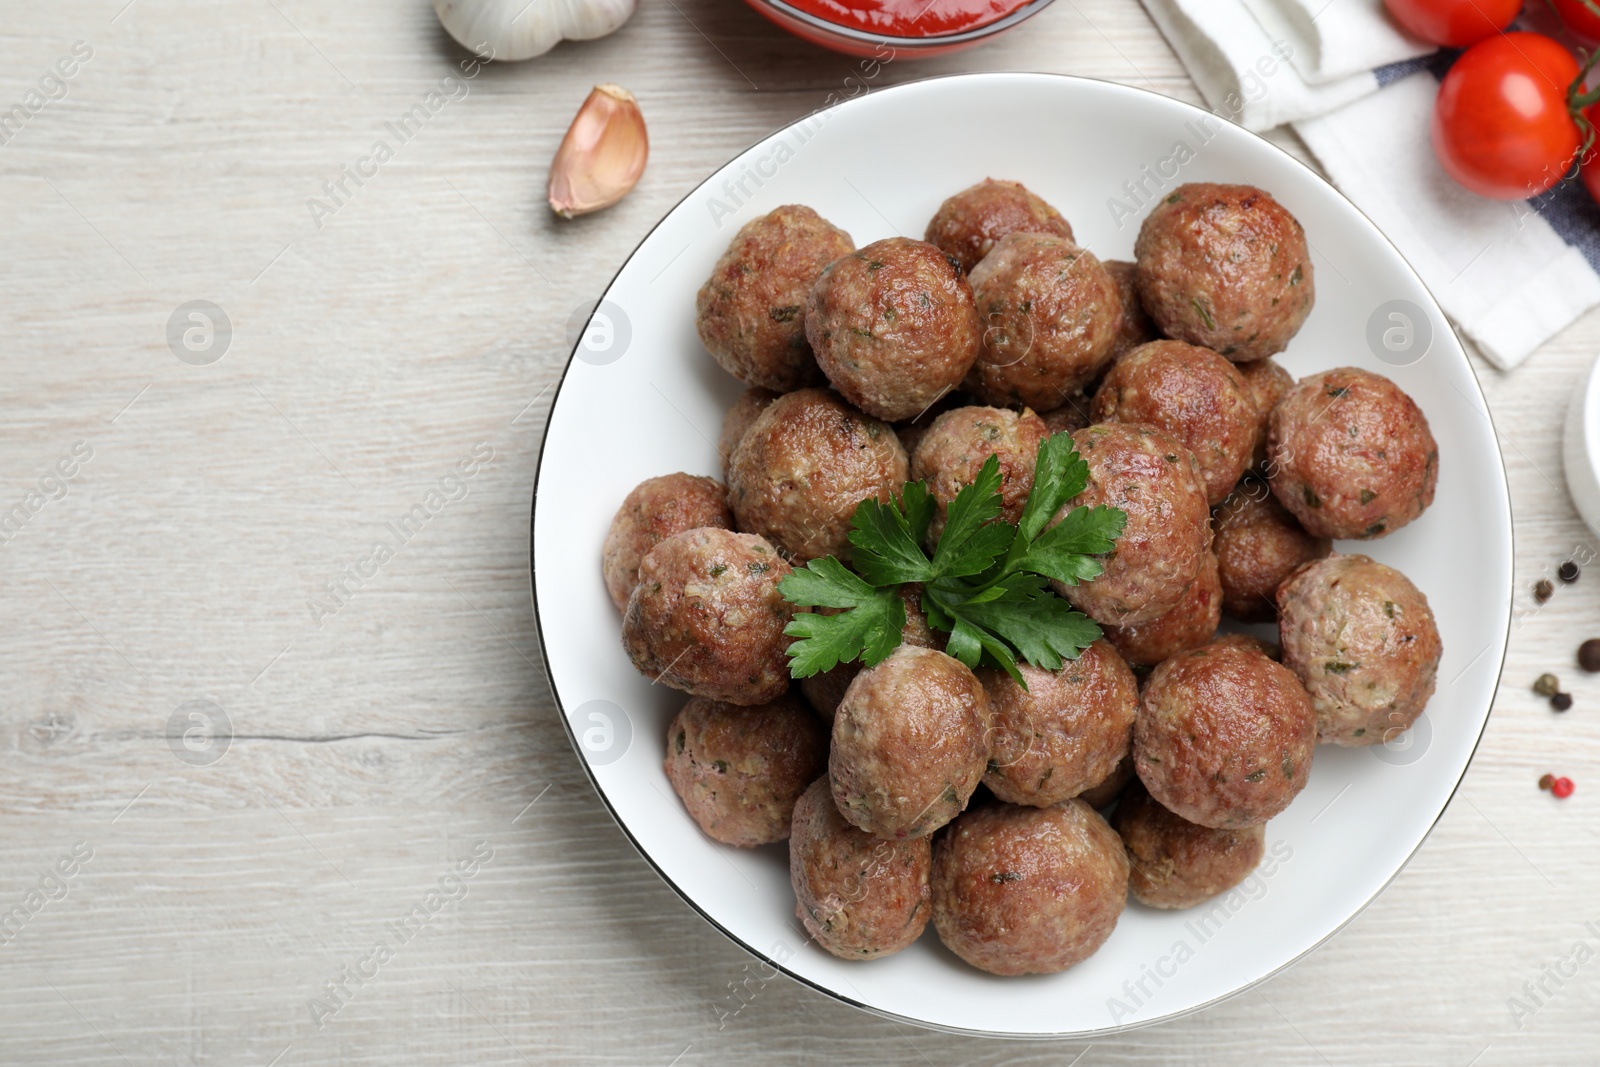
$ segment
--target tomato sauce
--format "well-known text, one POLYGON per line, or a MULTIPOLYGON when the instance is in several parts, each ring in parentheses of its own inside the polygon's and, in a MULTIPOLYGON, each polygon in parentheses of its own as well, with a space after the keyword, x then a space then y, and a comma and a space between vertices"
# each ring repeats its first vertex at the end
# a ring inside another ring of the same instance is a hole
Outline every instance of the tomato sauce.
POLYGON ((993 23, 1026 5, 1031 0, 786 0, 792 7, 840 26, 890 37, 922 38, 964 32, 993 23))

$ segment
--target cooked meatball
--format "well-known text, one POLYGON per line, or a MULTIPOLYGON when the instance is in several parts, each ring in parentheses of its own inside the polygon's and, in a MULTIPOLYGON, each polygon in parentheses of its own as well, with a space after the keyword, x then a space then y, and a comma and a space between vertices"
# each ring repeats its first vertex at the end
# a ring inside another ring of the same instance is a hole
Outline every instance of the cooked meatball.
POLYGON ((1019 413, 992 407, 963 407, 942 414, 922 438, 911 460, 911 479, 926 482, 938 509, 930 528, 930 537, 937 538, 942 531, 949 506, 962 488, 971 484, 990 455, 998 458, 1001 480, 1002 519, 1013 524, 1019 521, 1032 486, 1039 445, 1050 435, 1043 421, 1028 408, 1019 413))
POLYGON ((1089 383, 1110 359, 1122 316, 1115 283, 1097 257, 1066 239, 1049 234, 1014 233, 1005 237, 970 274, 974 296, 984 327, 983 350, 967 378, 967 389, 984 402, 998 407, 1025 404, 1043 412, 1060 406, 1089 383))
POLYGON ((1163 909, 1188 908, 1240 884, 1260 863, 1264 850, 1265 824, 1237 829, 1214 829, 1193 824, 1162 807, 1140 786, 1126 792, 1112 817, 1112 825, 1122 837, 1130 862, 1130 891, 1145 906, 1163 909))
POLYGON ((827 266, 811 288, 806 311, 805 331, 822 371, 845 398, 866 413, 891 422, 914 417, 961 383, 979 354, 982 332, 969 284, 954 263, 931 244, 903 238, 880 240, 827 266))
POLYGON ((640 564, 638 581, 624 615, 623 644, 637 670, 656 682, 695 695, 747 706, 778 700, 788 688, 789 674, 785 652, 790 640, 783 632, 793 613, 777 586, 792 570, 764 537, 704 527, 668 537, 648 553, 640 564))
POLYGON ((1059 972, 1089 957, 1109 938, 1126 903, 1130 865, 1120 841, 1103 819, 1083 801, 1069 800, 1059 805, 1041 808, 993 804, 966 813, 935 843, 932 882, 934 924, 943 943, 966 962, 989 973, 1008 976, 1059 972))
POLYGON ((989 700, 993 724, 989 740, 989 760, 983 783, 1002 801, 1044 807, 1075 796, 1107 779, 1130 750, 1132 728, 1138 706, 1138 688, 1130 668, 1105 640, 1095 641, 1056 673, 1022 663, 1017 666, 1028 687, 1026 691, 1002 671, 984 667, 977 672, 989 700))
POLYGON ((1246 477, 1214 513, 1214 549, 1218 562, 1223 611, 1232 617, 1247 622, 1271 621, 1277 617, 1275 595, 1280 584, 1301 564, 1328 556, 1332 541, 1311 537, 1274 497, 1265 481, 1254 475, 1246 477))
POLYGON ((1099 783, 1083 791, 1077 798, 1097 809, 1105 809, 1118 799, 1125 787, 1135 777, 1131 750, 1120 762, 1112 772, 1099 783))
POLYGON ((940 415, 948 411, 971 405, 971 399, 961 392, 953 391, 947 393, 921 413, 911 419, 895 423, 893 427, 908 455, 912 455, 923 437, 940 415))
POLYGON ((1090 398, 1079 392, 1068 398, 1063 404, 1049 411, 1041 412, 1039 416, 1051 434, 1064 432, 1073 433, 1090 425, 1089 411, 1091 404, 1090 398))
POLYGON ((1189 450, 1165 433, 1148 427, 1114 423, 1093 425, 1072 435, 1089 468, 1087 488, 1063 508, 1062 515, 1079 506, 1108 506, 1122 509, 1128 518, 1112 552, 1104 558, 1102 575, 1074 586, 1052 583, 1075 607, 1103 625, 1129 626, 1152 620, 1175 608, 1199 573, 1210 545, 1211 533, 1204 485, 1197 463, 1189 450))
POLYGON ((800 680, 799 684, 801 692, 814 711, 826 722, 831 723, 836 715, 838 706, 849 686, 861 669, 859 662, 841 662, 832 669, 809 676, 800 680))
POLYGON ((1235 365, 1249 387, 1256 405, 1259 420, 1258 425, 1257 445, 1252 459, 1252 467, 1264 469, 1267 462, 1267 444, 1271 413, 1279 401, 1295 383, 1294 377, 1273 358, 1269 358, 1235 365))
POLYGON ((999 240, 1012 232, 1031 232, 1051 234, 1073 240, 1073 229, 1057 210, 1017 182, 985 180, 945 200, 928 225, 925 236, 927 241, 936 246, 957 262, 963 271, 969 272, 988 255, 999 240))
POLYGON ((786 557, 798 563, 830 554, 848 562, 852 548, 847 538, 855 508, 867 497, 884 501, 903 486, 909 471, 908 459, 891 427, 852 408, 827 389, 806 389, 784 395, 768 406, 756 419, 733 454, 729 472, 728 499, 741 530, 766 536, 786 557))
POLYGON ((1116 284, 1122 309, 1122 320, 1112 352, 1113 360, 1142 345, 1158 339, 1160 335, 1144 309, 1138 294, 1136 279, 1136 264, 1126 261, 1104 261, 1104 266, 1116 284))
POLYGON ((1276 662, 1282 662, 1282 650, 1278 644, 1247 634, 1235 632, 1220 635, 1211 643, 1215 646, 1237 647, 1258 653, 1276 662))
POLYGON ((787 205, 744 225, 735 237, 698 293, 696 325, 702 342, 725 371, 748 384, 782 392, 821 382, 821 374, 805 337, 804 310, 811 285, 827 265, 855 248, 848 234, 824 220, 808 207, 787 205))
POLYGON ((745 391, 725 415, 718 443, 718 451, 721 459, 723 476, 726 480, 734 451, 758 416, 780 395, 769 390, 753 386, 745 391))
POLYGON ((1209 643, 1215 635, 1221 619, 1222 607, 1222 592, 1216 556, 1206 552, 1199 573, 1176 607, 1148 622, 1119 627, 1113 626, 1104 628, 1105 637, 1129 663, 1138 666, 1154 666, 1173 656, 1209 643))
POLYGON ((1316 715, 1309 697, 1293 673, 1251 646, 1234 642, 1219 642, 1170 658, 1156 668, 1145 687, 1135 728, 1134 751, 1136 772, 1153 797, 1169 810, 1194 823, 1213 828, 1239 828, 1261 824, 1285 809, 1306 783, 1316 742, 1316 715))
POLYGON ((1391 740, 1413 724, 1434 691, 1443 646, 1427 599, 1402 573, 1365 556, 1337 554, 1303 567, 1278 588, 1279 632, 1285 665, 1294 671, 1311 695, 1321 741, 1348 746, 1373 745, 1391 740))
POLYGON ((1355 368, 1340 368, 1304 378, 1286 393, 1271 414, 1268 446, 1268 469, 1276 496, 1314 537, 1368 539, 1391 533, 1415 519, 1432 503, 1438 476, 1438 448, 1425 417, 1412 398, 1386 377, 1355 368))
MULTIPOLYGON (((860 662, 844 662, 827 671, 801 679, 800 688, 806 699, 820 716, 830 724, 835 717, 838 706, 849 686, 861 669, 860 662)), ((905 644, 928 648, 943 649, 943 637, 931 628, 920 605, 922 586, 916 583, 908 583, 900 586, 899 593, 905 606, 906 624, 902 631, 902 640, 905 644)), ((817 613, 836 614, 840 609, 816 608, 817 613)))
POLYGON ((1212 351, 1176 341, 1162 340, 1144 345, 1117 360, 1095 394, 1091 413, 1095 421, 1143 424, 1166 431, 1195 454, 1207 491, 1208 503, 1215 504, 1225 498, 1252 461, 1259 431, 1259 418, 1252 393, 1235 366, 1212 351))
POLYGON ((840 958, 866 960, 886 956, 907 947, 921 935, 931 915, 931 844, 926 836, 889 842, 853 827, 838 812, 825 777, 813 782, 795 804, 790 844, 790 876, 797 902, 796 913, 810 936, 825 950, 840 958))
POLYGON ((1283 350, 1309 315, 1314 301, 1313 268, 1300 222, 1265 191, 1251 186, 1198 183, 1182 185, 1155 207, 1144 222, 1136 242, 1137 282, 1143 308, 1165 336, 1209 348, 1238 363, 1261 359, 1283 350))
POLYGON ((726 844, 748 847, 784 840, 789 833, 791 815, 797 798, 826 768, 828 741, 826 729, 800 699, 787 694, 770 703, 747 708, 697 696, 689 701, 668 726, 664 772, 694 820, 709 837, 726 844))
POLYGON ((984 774, 990 718, 988 699, 973 672, 954 658, 930 649, 903 644, 876 666, 862 670, 848 688, 834 718, 829 771, 834 799, 846 819, 861 829, 887 839, 929 835, 962 811, 984 774))
POLYGON ((602 547, 602 572, 608 593, 619 610, 625 610, 637 579, 639 565, 645 555, 665 538, 687 530, 704 527, 733 528, 733 517, 727 506, 725 488, 714 479, 681 473, 647 479, 630 492, 614 517, 602 547))

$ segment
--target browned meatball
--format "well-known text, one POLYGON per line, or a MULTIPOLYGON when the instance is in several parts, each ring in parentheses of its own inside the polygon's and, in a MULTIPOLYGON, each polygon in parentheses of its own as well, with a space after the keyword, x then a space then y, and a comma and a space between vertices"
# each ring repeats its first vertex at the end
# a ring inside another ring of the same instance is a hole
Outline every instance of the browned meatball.
POLYGON ((1005 235, 1015 232, 1046 233, 1073 241, 1073 229, 1057 210, 1017 182, 986 179, 944 201, 928 225, 925 238, 959 263, 963 271, 970 272, 1005 235))
POLYGON ((1267 463, 1275 495, 1311 534, 1319 537, 1368 539, 1391 533, 1415 519, 1432 503, 1438 476, 1438 449, 1426 418, 1411 397, 1386 377, 1356 368, 1340 368, 1304 378, 1284 395, 1271 415, 1267 463))
POLYGON ((822 378, 805 336, 805 304, 811 286, 825 266, 854 249, 850 235, 824 220, 808 207, 788 204, 741 227, 697 296, 697 328, 703 344, 726 371, 748 384, 782 392, 819 382, 822 378))
POLYGON ((1121 309, 1115 283, 1097 257, 1066 239, 1047 234, 1015 233, 1006 236, 970 274, 973 292, 984 327, 983 350, 967 378, 967 389, 984 402, 998 406, 1024 404, 1041 411, 1059 407, 1091 381, 1110 359, 1121 320, 1121 309))
POLYGON ((1251 390, 1233 365, 1212 351, 1176 341, 1161 340, 1144 345, 1117 360, 1095 394, 1091 414, 1095 421, 1143 424, 1164 430, 1195 454, 1207 491, 1208 503, 1216 504, 1226 497, 1252 460, 1259 430, 1259 419, 1251 390))
MULTIPOLYGON (((834 719, 839 705, 850 684, 861 669, 860 662, 844 662, 827 671, 801 679, 800 684, 801 691, 816 712, 830 724, 834 719)), ((916 583, 908 583, 900 586, 899 593, 905 606, 906 624, 902 631, 903 643, 920 647, 942 649, 943 637, 931 628, 920 605, 922 586, 916 583)), ((837 614, 840 609, 816 608, 817 612, 824 614, 837 614)))
POLYGON ((1211 643, 1217 646, 1238 647, 1261 654, 1276 662, 1282 662, 1282 650, 1278 644, 1247 634, 1234 632, 1220 635, 1211 643))
POLYGON ((1135 786, 1122 797, 1112 818, 1112 825, 1122 837, 1130 862, 1130 891, 1145 906, 1164 909, 1188 908, 1240 884, 1260 862, 1264 851, 1265 824, 1237 829, 1211 829, 1186 821, 1161 806, 1141 787, 1135 786))
POLYGON ((1336 555, 1304 566, 1278 589, 1279 627, 1285 665, 1296 673, 1312 697, 1321 741, 1348 746, 1370 745, 1390 741, 1412 725, 1434 691, 1443 646, 1427 598, 1400 572, 1362 555, 1336 555))
POLYGON ((912 418, 959 385, 979 355, 981 329, 969 284, 954 263, 932 245, 904 238, 880 240, 829 265, 816 280, 808 298, 805 329, 819 366, 843 396, 866 413, 891 422, 912 418))
POLYGON ((690 529, 704 527, 733 528, 733 517, 727 506, 725 488, 714 479, 681 473, 647 479, 631 491, 614 517, 602 547, 602 574, 610 597, 619 610, 625 610, 637 579, 639 565, 645 555, 665 538, 690 529))
POLYGON ((993 723, 985 785, 1001 800, 1030 806, 1047 806, 1075 796, 1108 778, 1128 752, 1138 703, 1138 687, 1130 669, 1110 645, 1100 639, 1055 673, 1021 663, 1018 668, 1028 685, 1025 691, 1003 671, 980 667, 978 676, 989 699, 993 723))
POLYGON ((1079 393, 1069 397, 1061 406, 1039 414, 1051 434, 1064 432, 1073 433, 1088 426, 1092 421, 1089 415, 1091 401, 1088 396, 1079 393))
POLYGON ((1144 690, 1133 743, 1137 776, 1164 807, 1188 820, 1211 828, 1239 828, 1260 824, 1284 810, 1306 783, 1316 742, 1316 715, 1308 695, 1292 672, 1244 643, 1217 642, 1164 661, 1154 670, 1144 690))
POLYGON ((1233 618, 1251 622, 1271 621, 1277 617, 1276 595, 1279 585, 1301 564, 1328 556, 1332 546, 1330 540, 1311 537, 1274 497, 1265 481, 1252 474, 1214 511, 1214 550, 1218 560, 1223 610, 1233 618))
POLYGON ((826 768, 828 741, 826 729, 799 698, 786 694, 774 702, 747 708, 699 697, 691 699, 668 726, 664 771, 689 813, 709 837, 726 844, 748 847, 784 840, 789 833, 791 815, 797 798, 826 768))
POLYGON ((798 563, 830 554, 848 562, 851 548, 848 537, 853 512, 863 499, 889 500, 891 492, 900 490, 908 476, 909 460, 890 426, 851 408, 828 389, 807 389, 783 395, 758 415, 733 454, 729 472, 728 499, 741 530, 766 536, 788 558, 798 563))
POLYGON ((1209 348, 1238 363, 1261 359, 1283 350, 1310 313, 1314 299, 1313 268, 1301 223, 1269 194, 1253 186, 1199 183, 1182 185, 1155 207, 1143 223, 1135 248, 1138 286, 1143 308, 1165 336, 1209 348))
POLYGON ((961 392, 953 391, 947 393, 921 413, 911 419, 895 423, 894 429, 908 455, 913 454, 917 445, 939 416, 950 410, 971 405, 971 399, 961 392))
POLYGON ((801 679, 799 683, 802 694, 813 709, 824 721, 831 723, 836 715, 838 706, 849 686, 861 669, 859 662, 841 662, 831 669, 801 679))
POLYGON ((845 818, 858 828, 885 838, 923 837, 942 826, 963 810, 985 771, 990 714, 986 693, 970 669, 945 653, 904 644, 878 665, 861 671, 845 693, 834 720, 829 770, 834 798, 845 818))
POLYGON ((1208 552, 1203 559, 1199 573, 1176 607, 1148 622, 1119 627, 1113 626, 1104 628, 1105 637, 1129 663, 1138 666, 1153 666, 1173 656, 1209 643, 1215 635, 1221 619, 1222 593, 1216 557, 1208 552))
POLYGON ((1077 608, 1101 624, 1126 626, 1151 621, 1177 606, 1205 560, 1211 537, 1205 490, 1197 464, 1189 450, 1163 432, 1146 427, 1113 423, 1093 425, 1072 435, 1080 453, 1089 466, 1087 488, 1063 508, 1062 515, 1079 506, 1106 506, 1123 509, 1128 519, 1113 551, 1103 559, 1104 572, 1093 580, 1070 587, 1058 582, 1054 587, 1077 608))
POLYGON ((1135 776, 1131 748, 1130 751, 1109 775, 1099 783, 1083 791, 1077 798, 1097 809, 1105 809, 1117 799, 1127 785, 1135 776))
POLYGON ((863 832, 845 821, 835 805, 826 778, 818 778, 795 803, 790 845, 790 876, 797 901, 796 914, 811 937, 824 949, 839 958, 866 960, 888 955, 907 947, 921 935, 931 915, 931 844, 927 837, 888 841, 863 832))
POLYGON ((1104 266, 1116 284, 1122 309, 1122 320, 1112 352, 1112 360, 1142 345, 1160 338, 1160 334, 1144 310, 1138 294, 1136 279, 1136 264, 1126 261, 1104 261, 1104 266))
POLYGON ((638 580, 624 615, 623 644, 637 670, 656 682, 694 695, 746 706, 766 703, 778 699, 788 689, 789 675, 785 652, 791 639, 782 633, 793 615, 777 585, 792 570, 764 537, 702 527, 674 535, 658 544, 641 561, 638 580))
POLYGON ((1271 413, 1279 401, 1295 383, 1294 377, 1273 358, 1269 358, 1236 365, 1241 375, 1250 389, 1255 402, 1259 420, 1257 444, 1252 460, 1252 467, 1264 468, 1267 462, 1267 445, 1271 413))
POLYGON ((733 454, 745 434, 758 417, 780 395, 769 390, 752 386, 745 391, 725 415, 718 443, 718 451, 721 458, 723 478, 727 477, 733 454))
POLYGON ((992 407, 963 407, 942 414, 922 438, 911 460, 911 479, 926 482, 938 508, 929 532, 932 539, 940 536, 949 506, 962 488, 971 484, 990 455, 998 458, 1001 477, 1002 518, 1007 522, 1018 523, 1032 486, 1039 445, 1050 435, 1042 420, 1027 408, 1020 413, 992 407))
POLYGON ((1089 957, 1109 938, 1126 903, 1129 867, 1121 842, 1102 818, 1083 801, 1071 800, 1043 809, 995 804, 973 810, 960 818, 934 845, 933 921, 943 943, 969 964, 990 973, 1007 976, 1059 972, 1089 957))

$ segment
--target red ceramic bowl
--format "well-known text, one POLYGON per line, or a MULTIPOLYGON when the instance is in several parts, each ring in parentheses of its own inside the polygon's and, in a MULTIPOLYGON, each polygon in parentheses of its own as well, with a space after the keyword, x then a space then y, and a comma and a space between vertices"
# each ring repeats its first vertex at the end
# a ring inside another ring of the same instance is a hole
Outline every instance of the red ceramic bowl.
POLYGON ((886 60, 892 58, 925 58, 956 51, 988 40, 1012 28, 1047 6, 1052 0, 1026 0, 1013 10, 987 21, 951 32, 936 32, 920 36, 881 33, 812 13, 784 0, 746 0, 749 5, 775 24, 812 43, 849 55, 886 60))

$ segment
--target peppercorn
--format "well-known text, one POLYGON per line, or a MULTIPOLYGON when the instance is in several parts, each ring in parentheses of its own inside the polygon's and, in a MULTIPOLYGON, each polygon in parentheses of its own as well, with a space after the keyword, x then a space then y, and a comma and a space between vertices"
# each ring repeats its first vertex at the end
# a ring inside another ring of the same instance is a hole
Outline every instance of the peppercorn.
POLYGON ((1558 692, 1550 697, 1550 703, 1553 709, 1558 712, 1564 712, 1570 709, 1573 702, 1573 697, 1568 693, 1562 692, 1558 692))
POLYGON ((1554 588, 1553 584, 1547 579, 1541 578, 1535 583, 1533 593, 1536 602, 1542 604, 1548 601, 1553 594, 1554 588))
POLYGON ((1570 778, 1564 777, 1559 777, 1552 784, 1551 791, 1555 797, 1564 799, 1572 794, 1575 788, 1574 784, 1570 778))
POLYGON ((1600 638, 1591 638, 1583 642, 1579 647, 1577 655, 1579 665, 1587 672, 1600 672, 1600 638))
POLYGON ((1533 690, 1536 694, 1547 698, 1555 696, 1560 690, 1558 677, 1550 673, 1541 674, 1532 686, 1533 690))
POLYGON ((1545 773, 1538 779, 1538 788, 1543 791, 1549 791, 1555 781, 1555 777, 1549 773, 1545 773))
POLYGON ((1578 579, 1580 572, 1579 566, 1573 560, 1567 560, 1560 564, 1557 573, 1557 577, 1564 583, 1570 583, 1574 582, 1578 579))

